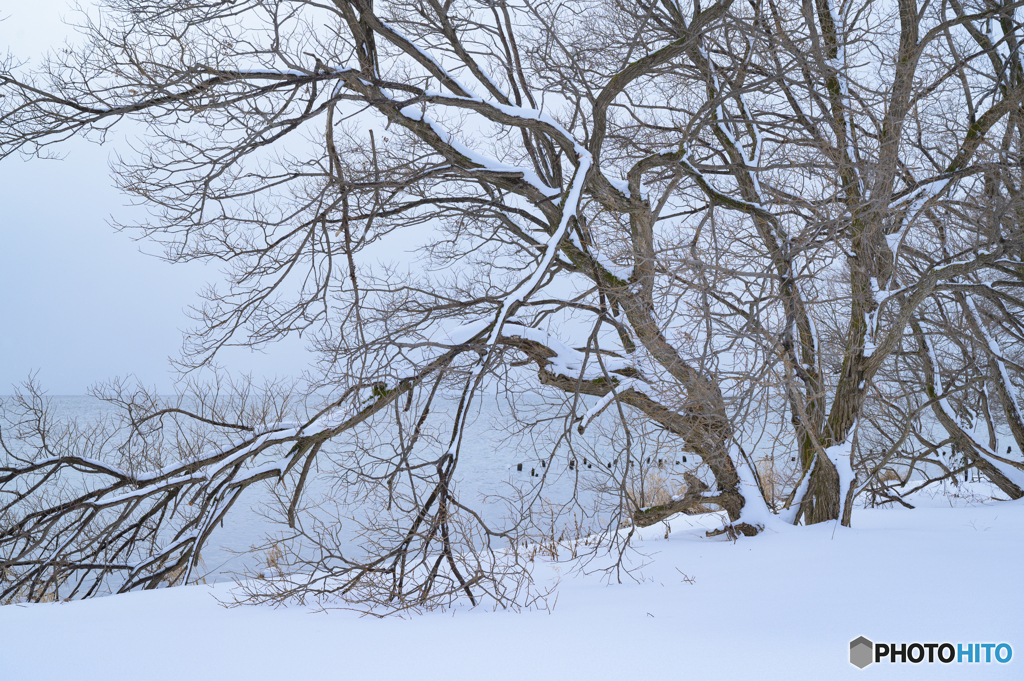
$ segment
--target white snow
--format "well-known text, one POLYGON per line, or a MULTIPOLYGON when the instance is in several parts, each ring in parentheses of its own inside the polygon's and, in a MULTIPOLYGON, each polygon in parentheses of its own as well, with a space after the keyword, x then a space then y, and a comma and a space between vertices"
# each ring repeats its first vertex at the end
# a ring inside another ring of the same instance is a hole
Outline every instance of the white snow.
MULTIPOLYGON (((512 322, 506 322, 501 328, 501 334, 508 337, 518 337, 539 343, 556 354, 547 360, 547 370, 571 378, 593 379, 605 377, 605 372, 615 372, 635 368, 630 360, 605 354, 599 361, 595 353, 588 354, 572 347, 555 335, 545 330, 526 326, 512 322)), ((454 344, 465 343, 477 336, 493 324, 493 319, 479 319, 465 322, 444 332, 450 342, 454 344)), ((616 388, 620 393, 631 387, 651 391, 651 387, 642 381, 631 379, 628 385, 625 381, 616 388)))
MULTIPOLYGON (((978 454, 1018 487, 1024 490, 1024 471, 999 460, 998 455, 985 444, 988 439, 987 434, 982 435, 981 423, 965 424, 961 422, 961 427, 970 440, 978 454)), ((941 399, 940 403, 949 416, 955 419, 956 417, 946 399, 941 399)))
POLYGON ((520 283, 511 293, 506 296, 487 343, 488 346, 493 346, 502 332, 504 324, 513 305, 525 301, 534 291, 547 271, 568 231, 572 220, 576 217, 586 177, 593 160, 591 155, 585 152, 581 158, 570 185, 569 191, 563 204, 562 214, 559 226, 549 238, 539 263, 530 277, 520 283))
POLYGON ((974 318, 976 325, 987 344, 996 364, 1002 382, 1010 398, 1010 407, 1019 421, 1022 417, 1022 411, 1008 373, 1003 359, 1004 355, 1001 347, 997 340, 988 332, 981 315, 972 296, 968 295, 966 299, 968 311, 974 318))
POLYGON ((632 379, 626 379, 617 384, 612 385, 608 393, 599 399, 583 416, 578 428, 579 432, 582 433, 588 424, 610 405, 618 395, 627 391, 633 387, 636 381, 632 379))
POLYGON ((800 511, 800 507, 799 500, 803 499, 810 484, 811 472, 817 464, 818 455, 816 451, 810 465, 804 474, 796 490, 793 494, 794 501, 789 508, 781 511, 779 516, 784 523, 792 524, 795 520, 800 511))
POLYGON ((447 332, 447 335, 451 343, 457 345, 465 343, 469 341, 489 326, 493 320, 484 320, 480 319, 464 323, 447 332))
POLYGON ((896 257, 912 225, 918 218, 923 207, 933 198, 942 192, 952 182, 949 177, 936 182, 922 186, 897 203, 893 208, 906 207, 906 211, 900 229, 894 233, 886 236, 888 246, 896 257))
POLYGON ((104 497, 94 502, 94 506, 101 508, 109 507, 123 503, 130 500, 151 494, 154 489, 169 488, 191 482, 204 480, 208 478, 203 472, 171 478, 162 483, 134 491, 119 495, 104 497))
MULTIPOLYGON (((738 522, 743 522, 766 529, 770 532, 784 532, 792 529, 792 519, 784 520, 781 516, 773 514, 765 503, 751 470, 747 457, 742 456, 740 448, 734 444, 730 447, 730 456, 736 464, 742 492, 746 501, 738 522)), ((792 516, 795 516, 797 505, 794 505, 792 516)))
POLYGON ((527 168, 508 165, 482 155, 451 136, 447 130, 429 116, 420 111, 416 106, 409 105, 401 109, 399 113, 412 120, 419 120, 428 125, 441 140, 457 152, 479 166, 481 170, 518 173, 522 174, 524 180, 530 184, 546 197, 551 197, 559 195, 559 190, 546 185, 534 171, 527 168))
POLYGON ((851 458, 852 444, 857 428, 856 421, 848 434, 846 441, 830 447, 825 450, 826 455, 836 468, 839 476, 840 488, 839 501, 845 507, 847 493, 856 480, 856 475, 852 467, 851 458))
MULTIPOLYGON (((589 355, 569 346, 547 331, 512 323, 506 323, 503 328, 503 333, 508 336, 517 336, 540 343, 557 354, 548 360, 548 369, 554 373, 573 378, 596 379, 604 376, 604 371, 611 372, 632 368, 632 363, 626 359, 607 356, 601 358, 600 364, 595 354, 589 355)), ((630 387, 641 388, 642 382, 634 380, 630 387)))
MULTIPOLYGON (((964 423, 962 419, 957 419, 957 413, 949 403, 947 397, 940 397, 938 404, 940 408, 949 418, 958 423, 971 442, 978 454, 1018 487, 1024 489, 1024 472, 1000 461, 995 453, 985 443, 988 437, 977 434, 975 428, 978 424, 964 423)), ((933 389, 936 395, 943 395, 943 389, 941 379, 937 370, 932 373, 933 389)), ((939 366, 934 353, 934 350, 925 336, 925 345, 933 367, 939 366)))
POLYGON ((0 606, 0 679, 208 680, 245 679, 556 679, 696 678, 715 679, 1020 679, 1024 593, 1018 586, 1024 551, 1024 502, 1005 502, 951 509, 943 498, 913 510, 855 510, 853 529, 824 525, 767 532, 756 538, 706 538, 703 532, 721 522, 716 515, 672 517, 667 540, 665 523, 644 529, 637 545, 650 562, 636 573, 640 582, 606 583, 599 574, 574 575, 570 565, 537 562, 534 575, 545 584, 561 580, 551 608, 518 613, 463 606, 399 619, 366 617, 347 610, 254 606, 223 608, 217 600, 230 600, 230 585, 180 587, 69 603, 0 606), (848 663, 848 642, 862 634, 873 641, 1009 642, 1015 657, 1009 664, 876 664, 862 671, 848 663))

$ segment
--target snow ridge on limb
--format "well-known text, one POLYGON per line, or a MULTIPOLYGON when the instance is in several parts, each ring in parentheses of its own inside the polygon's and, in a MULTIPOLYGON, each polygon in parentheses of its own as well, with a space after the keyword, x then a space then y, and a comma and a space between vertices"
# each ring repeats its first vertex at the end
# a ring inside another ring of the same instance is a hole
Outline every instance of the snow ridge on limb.
POLYGON ((826 455, 832 463, 839 475, 839 501, 841 505, 841 518, 844 525, 849 525, 856 484, 856 474, 852 467, 852 454, 857 436, 857 426, 860 420, 858 416, 844 441, 833 445, 825 450, 826 455))
MULTIPOLYGON (((981 457, 991 466, 996 469, 1019 489, 1024 490, 1024 471, 1021 464, 1012 465, 1000 456, 984 443, 985 437, 978 434, 977 429, 977 423, 968 425, 960 424, 960 428, 977 454, 981 457)), ((949 417, 953 419, 953 414, 948 411, 949 406, 944 399, 939 404, 949 417)))
MULTIPOLYGON (((537 364, 540 382, 566 392, 596 396, 602 399, 589 415, 591 421, 599 411, 616 401, 632 407, 686 442, 703 442, 714 424, 709 425, 706 413, 707 405, 698 403, 695 409, 668 407, 657 399, 655 390, 646 383, 638 370, 622 359, 602 354, 600 362, 594 361, 587 363, 585 353, 571 348, 541 330, 514 324, 505 324, 506 334, 500 334, 494 343, 520 350, 537 364), (599 371, 585 372, 588 366, 596 369, 603 364, 599 371)), ((706 502, 718 504, 734 519, 739 517, 743 504, 740 481, 728 451, 719 451, 713 444, 702 450, 696 445, 693 450, 702 457, 714 474, 718 488, 717 493, 703 498, 706 502)), ((493 335, 492 326, 477 320, 456 329, 450 335, 455 339, 483 339, 484 334, 493 335)), ((734 531, 751 536, 759 531, 752 525, 739 525, 734 531)), ((696 402, 691 395, 691 403, 696 402)))
POLYGON ((496 317, 495 324, 487 341, 488 346, 494 345, 512 308, 522 303, 535 291, 554 259, 573 222, 577 217, 583 189, 592 166, 593 158, 590 153, 583 151, 563 203, 561 220, 557 228, 547 241, 542 258, 529 278, 520 283, 512 292, 505 297, 501 308, 496 317))
MULTIPOLYGON (((280 479, 305 459, 302 476, 293 490, 291 520, 310 464, 326 441, 356 427, 450 364, 465 348, 450 350, 392 388, 375 385, 368 401, 357 398, 366 385, 353 387, 297 428, 293 422, 253 430, 252 434, 222 447, 210 448, 194 458, 134 476, 99 461, 83 470, 81 457, 54 457, 0 469, 0 484, 6 493, 0 514, 28 508, 13 526, 0 528, 0 568, 14 570, 0 586, 0 601, 18 593, 27 593, 29 600, 68 581, 67 597, 89 597, 107 588, 120 592, 156 587, 163 582, 190 580, 200 561, 201 552, 219 524, 244 492, 260 480, 280 479), (88 473, 87 488, 58 504, 39 507, 34 493, 65 466, 88 473), (102 541, 82 541, 96 531, 108 539, 102 541)), ((116 457, 122 443, 108 438, 103 452, 116 457)))
POLYGON ((607 394, 598 400, 582 417, 577 429, 580 434, 584 433, 587 426, 591 421, 599 415, 621 394, 637 385, 636 379, 627 379, 620 382, 613 383, 607 394))
POLYGON ((936 418, 954 441, 959 449, 997 486, 1012 499, 1024 498, 1024 471, 1005 463, 975 435, 973 425, 967 426, 961 423, 943 391, 943 384, 939 374, 940 366, 932 346, 918 321, 913 321, 912 327, 918 342, 924 375, 924 385, 936 418))
POLYGON ((990 362, 995 367, 1000 383, 997 387, 1006 409, 1006 416, 1015 437, 1020 441, 1024 435, 1021 431, 1024 426, 1024 414, 1019 403, 1007 370, 1002 348, 996 339, 988 331, 972 295, 965 295, 964 299, 972 325, 987 347, 990 362))
MULTIPOLYGON (((640 378, 640 373, 629 359, 603 352, 600 361, 591 353, 571 347, 555 336, 544 330, 506 322, 495 344, 517 347, 525 351, 535 359, 543 371, 568 381, 606 383, 607 391, 602 394, 600 400, 584 414, 578 427, 580 433, 617 398, 630 391, 642 391, 649 395, 655 394, 653 387, 640 378)), ((493 333, 494 320, 477 320, 462 324, 448 333, 449 339, 455 344, 467 344, 488 334, 488 342, 493 333)))
MULTIPOLYGON (((482 378, 482 372, 494 349, 509 316, 533 295, 553 262, 578 214, 584 186, 592 166, 593 159, 588 152, 582 149, 573 177, 561 207, 561 218, 558 226, 547 240, 542 256, 530 276, 523 280, 508 294, 503 297, 502 304, 489 328, 489 334, 485 344, 485 351, 481 353, 471 372, 471 383, 467 382, 467 387, 463 397, 470 396, 482 378)), ((459 414, 446 453, 456 458, 469 411, 460 407, 459 414)))
MULTIPOLYGON (((775 531, 783 531, 792 527, 792 523, 787 523, 784 517, 776 514, 769 508, 762 494, 761 488, 754 476, 753 463, 739 444, 735 441, 730 444, 730 455, 738 464, 736 468, 740 479, 740 486, 745 502, 740 515, 733 525, 738 526, 746 525, 756 530, 755 534, 768 529, 775 531)), ((743 534, 750 535, 740 530, 743 534)))
POLYGON ((429 116, 421 113, 415 105, 408 105, 398 110, 403 116, 412 121, 420 121, 430 127, 441 141, 461 156, 470 161, 473 167, 467 168, 469 172, 476 170, 495 173, 510 173, 519 175, 542 195, 549 198, 559 195, 559 190, 546 185, 534 171, 526 168, 507 165, 482 155, 453 138, 445 129, 429 116))
POLYGON ((811 461, 804 471, 796 487, 790 495, 786 505, 782 511, 778 516, 784 523, 791 525, 797 524, 799 518, 802 510, 802 503, 808 491, 810 485, 811 477, 817 465, 819 455, 816 449, 813 453, 811 461))

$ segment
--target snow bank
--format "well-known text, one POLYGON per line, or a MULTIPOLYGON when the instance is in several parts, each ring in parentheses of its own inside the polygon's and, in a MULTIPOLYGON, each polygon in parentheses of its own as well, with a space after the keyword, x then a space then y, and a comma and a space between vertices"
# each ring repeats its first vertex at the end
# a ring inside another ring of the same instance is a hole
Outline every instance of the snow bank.
POLYGON ((606 584, 599 575, 575 576, 566 566, 538 565, 537 576, 544 581, 562 580, 553 610, 518 613, 461 608, 402 619, 377 619, 342 610, 317 612, 305 607, 221 607, 216 599, 228 596, 228 585, 183 587, 72 603, 0 607, 0 679, 141 679, 154 680, 426 678, 469 679, 610 679, 674 677, 718 679, 972 678, 1019 679, 1024 658, 1024 592, 1019 588, 1020 566, 1024 561, 1024 503, 1008 502, 971 507, 856 511, 853 530, 827 524, 733 541, 704 537, 704 531, 718 524, 717 516, 675 516, 667 538, 664 523, 643 529, 639 547, 649 563, 637 572, 642 581, 606 584), (847 662, 849 641, 861 635, 875 641, 1008 641, 1014 648, 1014 660, 1006 665, 874 665, 861 672, 847 662))

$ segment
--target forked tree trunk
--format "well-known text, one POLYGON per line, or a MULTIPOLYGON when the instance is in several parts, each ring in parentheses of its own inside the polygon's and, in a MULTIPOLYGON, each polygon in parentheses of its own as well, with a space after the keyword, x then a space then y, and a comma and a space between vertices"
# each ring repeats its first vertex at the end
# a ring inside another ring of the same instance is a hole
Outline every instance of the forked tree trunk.
POLYGON ((802 500, 798 517, 803 519, 804 523, 808 525, 834 520, 840 517, 842 510, 842 501, 840 497, 840 480, 838 472, 833 464, 827 457, 817 456, 815 466, 810 475, 810 479, 807 491, 802 500))

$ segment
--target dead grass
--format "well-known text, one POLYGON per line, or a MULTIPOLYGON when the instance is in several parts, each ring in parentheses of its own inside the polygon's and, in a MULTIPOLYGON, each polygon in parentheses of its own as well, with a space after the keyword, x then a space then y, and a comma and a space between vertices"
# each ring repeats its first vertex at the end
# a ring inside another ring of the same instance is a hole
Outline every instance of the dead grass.
POLYGON ((878 473, 877 479, 881 482, 899 482, 903 479, 896 471, 886 468, 878 473))
MULTIPOLYGON (((50 603, 59 601, 59 587, 66 581, 66 577, 53 584, 42 594, 36 597, 34 602, 43 603, 50 603)), ((22 603, 29 601, 29 587, 26 586, 19 589, 18 591, 4 599, 0 600, 0 606, 22 603)), ((14 581, 13 572, 4 568, 0 568, 0 586, 6 581, 14 581)))
MULTIPOLYGON (((169 587, 176 586, 182 583, 188 566, 184 565, 168 573, 161 581, 169 587)), ((201 569, 205 569, 205 562, 200 554, 198 558, 197 566, 201 569)), ((205 577, 201 578, 196 578, 193 583, 197 584, 201 582, 206 583, 205 577)))
POLYGON ((766 456, 754 461, 764 491, 766 504, 777 511, 786 502, 786 496, 795 485, 799 476, 799 470, 797 466, 789 468, 777 464, 774 457, 766 456))
POLYGON ((630 498, 638 508, 647 508, 665 505, 671 502, 673 496, 682 496, 686 490, 686 484, 682 480, 674 479, 662 471, 658 470, 650 470, 641 478, 636 479, 630 489, 630 498))
POLYGON ((263 561, 265 569, 257 573, 257 578, 262 579, 266 579, 283 575, 282 563, 285 557, 284 552, 279 544, 275 543, 268 550, 264 552, 263 561))
MULTIPOLYGON (((630 498, 638 509, 646 509, 668 505, 675 499, 679 499, 685 495, 688 488, 686 483, 682 478, 673 475, 663 469, 652 469, 647 472, 642 479, 636 480, 630 492, 630 498)), ((702 505, 696 505, 687 513, 703 513, 712 512, 716 509, 702 505)))

